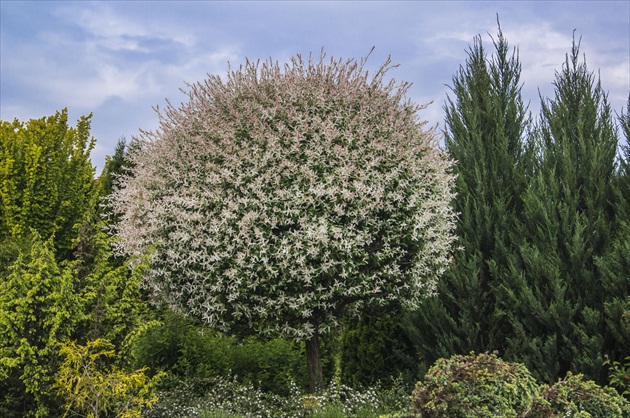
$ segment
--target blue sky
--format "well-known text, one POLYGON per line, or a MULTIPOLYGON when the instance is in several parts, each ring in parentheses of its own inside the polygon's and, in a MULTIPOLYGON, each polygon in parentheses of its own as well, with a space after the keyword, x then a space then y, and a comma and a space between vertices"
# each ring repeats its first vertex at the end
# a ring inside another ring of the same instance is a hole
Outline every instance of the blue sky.
POLYGON ((209 74, 225 74, 229 63, 235 68, 247 59, 271 58, 283 62, 296 53, 318 55, 322 47, 329 56, 361 59, 375 46, 367 68, 376 68, 389 56, 401 66, 392 73, 395 79, 413 82, 409 97, 419 103, 434 102, 421 114, 429 123, 443 125, 443 106, 453 75, 465 61, 467 49, 476 34, 481 34, 488 52, 492 51, 491 36, 497 33, 496 16, 498 12, 503 31, 510 44, 519 48, 524 97, 535 115, 539 108, 539 91, 545 97, 553 97, 554 72, 560 69, 571 47, 573 32, 582 37, 581 49, 591 70, 598 72, 613 108, 618 112, 626 105, 630 88, 630 1, 434 1, 344 1, 277 1, 206 2, 202 1, 0 1, 0 120, 41 118, 67 106, 73 124, 79 116, 93 113, 92 133, 98 142, 92 158, 100 173, 106 155, 111 154, 119 138, 136 136, 140 129, 151 130, 158 126, 154 106, 164 107, 167 99, 176 105, 186 98, 179 90, 188 82, 202 81, 209 74))

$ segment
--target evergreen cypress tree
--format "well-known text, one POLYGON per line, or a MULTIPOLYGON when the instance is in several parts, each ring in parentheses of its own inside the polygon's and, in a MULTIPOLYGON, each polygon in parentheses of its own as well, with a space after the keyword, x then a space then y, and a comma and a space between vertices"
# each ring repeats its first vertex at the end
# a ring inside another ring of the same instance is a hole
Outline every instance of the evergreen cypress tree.
POLYGON ((524 137, 529 124, 527 109, 522 100, 520 78, 521 67, 517 51, 511 50, 499 26, 498 37, 494 43, 496 51, 492 59, 487 59, 480 35, 475 38, 465 65, 453 79, 453 100, 449 97, 446 104, 446 149, 457 162, 454 170, 457 175, 455 209, 460 214, 457 230, 461 249, 455 253, 452 265, 440 282, 437 296, 426 303, 424 307, 413 315, 409 329, 412 338, 429 365, 440 357, 449 357, 454 354, 500 349, 505 338, 505 315, 497 307, 497 296, 504 287, 510 287, 511 273, 508 267, 508 257, 518 238, 514 233, 515 219, 522 210, 521 194, 527 183, 527 153, 524 137))
POLYGON ((103 170, 99 178, 100 192, 101 196, 107 196, 113 191, 116 179, 117 176, 126 173, 126 169, 125 168, 128 163, 126 160, 126 152, 127 144, 124 137, 118 140, 113 156, 107 156, 103 170))
POLYGON ((613 292, 628 291, 627 285, 607 283, 597 265, 598 257, 604 256, 610 249, 616 226, 613 200, 617 135, 610 107, 600 83, 579 59, 579 43, 575 43, 555 81, 555 99, 542 101, 542 113, 536 130, 537 154, 539 159, 531 186, 525 194, 521 234, 525 239, 520 248, 522 278, 503 300, 512 328, 505 357, 522 361, 540 379, 551 382, 571 371, 583 373, 601 383, 603 355, 611 350, 614 344, 607 334, 605 323, 605 307, 613 292))
POLYGON ((611 362, 618 361, 623 364, 626 358, 630 358, 630 331, 627 312, 630 300, 630 159, 630 114, 627 113, 630 108, 630 97, 629 99, 626 113, 622 113, 619 120, 626 142, 621 148, 622 152, 619 159, 619 168, 616 174, 614 185, 615 222, 614 238, 610 250, 603 256, 596 259, 596 266, 600 272, 605 294, 604 309, 604 349, 611 362))

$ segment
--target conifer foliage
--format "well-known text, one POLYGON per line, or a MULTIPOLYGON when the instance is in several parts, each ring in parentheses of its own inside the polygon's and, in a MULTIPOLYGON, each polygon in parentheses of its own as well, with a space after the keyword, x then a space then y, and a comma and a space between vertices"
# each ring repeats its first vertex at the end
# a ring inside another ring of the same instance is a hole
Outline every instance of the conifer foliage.
POLYGON ((476 37, 468 53, 468 59, 453 78, 452 93, 445 106, 446 116, 445 147, 447 151, 457 163, 453 171, 457 174, 455 208, 459 215, 456 230, 460 249, 455 252, 453 263, 438 286, 438 294, 411 318, 410 333, 428 364, 440 358, 472 351, 481 352, 499 349, 506 336, 504 314, 497 307, 498 291, 504 287, 511 287, 508 259, 518 237, 515 233, 515 219, 522 209, 521 195, 527 183, 527 153, 524 135, 529 125, 526 109, 521 98, 520 72, 521 68, 517 51, 510 48, 499 27, 498 36, 494 42, 495 52, 489 59, 480 37, 476 37))
POLYGON ((365 62, 329 60, 322 54, 321 59, 295 57, 283 68, 275 62, 250 62, 222 78, 216 75, 189 87, 189 101, 178 108, 170 106, 160 114, 160 130, 143 136, 140 148, 130 156, 133 167, 110 202, 121 218, 117 226, 121 252, 136 256, 151 252, 150 267, 145 278, 149 288, 175 308, 183 310, 221 331, 238 332, 249 329, 264 335, 281 335, 306 340, 312 384, 321 378, 317 338, 335 328, 343 312, 359 312, 365 305, 396 301, 415 308, 424 296, 434 291, 438 279, 448 264, 455 216, 451 208, 451 162, 438 150, 435 132, 425 129, 417 113, 423 108, 404 98, 409 84, 384 81, 391 67, 389 60, 371 77, 364 68, 365 62))
POLYGON ((524 198, 521 233, 525 240, 520 247, 523 280, 506 301, 511 310, 510 319, 514 331, 505 354, 524 362, 539 378, 551 383, 571 370, 588 376, 600 382, 606 381, 602 366, 605 353, 617 360, 628 343, 628 334, 620 325, 625 299, 630 290, 630 280, 616 269, 609 270, 615 236, 622 233, 622 213, 615 204, 617 171, 615 165, 618 140, 613 115, 600 83, 580 59, 578 42, 574 42, 561 71, 556 73, 554 99, 543 100, 540 121, 534 132, 538 158, 532 183, 524 198))
MULTIPOLYGON (((428 363, 455 354, 496 350, 507 360, 522 362, 541 380, 552 383, 572 370, 600 383, 607 383, 606 370, 602 367, 607 355, 611 362, 623 361, 630 343, 630 336, 623 320, 623 314, 630 287, 628 208, 628 150, 617 159, 618 133, 613 115, 600 82, 579 57, 579 41, 575 43, 555 81, 555 98, 543 100, 541 114, 536 126, 532 126, 520 96, 520 66, 516 52, 511 55, 499 28, 495 56, 487 59, 480 38, 475 39, 467 61, 453 80, 453 99, 449 98, 446 107, 446 149, 457 162, 454 170, 457 175, 455 207, 460 214, 457 226, 458 243, 463 250, 455 253, 454 262, 438 286, 438 297, 431 299, 425 308, 414 314, 408 331, 428 363)), ((628 116, 622 113, 621 128, 627 132, 628 116)))

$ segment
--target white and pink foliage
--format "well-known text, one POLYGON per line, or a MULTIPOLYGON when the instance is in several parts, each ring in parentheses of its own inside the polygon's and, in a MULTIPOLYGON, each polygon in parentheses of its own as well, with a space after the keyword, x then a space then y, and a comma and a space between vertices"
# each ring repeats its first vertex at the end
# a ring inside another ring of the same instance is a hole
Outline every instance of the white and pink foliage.
POLYGON ((195 316, 215 328, 228 332, 239 326, 248 326, 259 332, 308 339, 317 331, 321 334, 331 330, 343 312, 358 312, 363 304, 397 300, 411 308, 418 307, 422 298, 435 290, 436 283, 449 261, 456 217, 450 204, 453 197, 451 163, 438 148, 435 130, 419 120, 418 112, 424 108, 405 99, 409 84, 383 81, 391 66, 388 60, 373 77, 364 68, 365 61, 327 60, 323 53, 319 60, 297 56, 284 66, 271 62, 248 62, 223 80, 215 75, 186 89, 190 100, 178 108, 171 106, 161 112, 158 132, 143 132, 138 149, 130 155, 134 166, 111 198, 114 210, 121 215, 116 230, 120 252, 137 257, 151 255, 145 282, 153 292, 175 308, 195 316))

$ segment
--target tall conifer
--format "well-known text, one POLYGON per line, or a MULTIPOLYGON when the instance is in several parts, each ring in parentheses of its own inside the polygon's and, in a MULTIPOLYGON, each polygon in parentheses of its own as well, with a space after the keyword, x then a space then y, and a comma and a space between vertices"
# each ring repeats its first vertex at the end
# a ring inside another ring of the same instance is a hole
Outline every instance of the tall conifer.
POLYGON ((600 83, 579 59, 579 42, 574 44, 561 71, 556 74, 554 100, 542 100, 541 116, 535 135, 539 159, 534 178, 524 200, 522 236, 527 240, 521 245, 522 278, 520 285, 507 292, 503 302, 512 326, 512 335, 508 340, 507 356, 524 362, 539 378, 551 382, 571 371, 584 373, 601 382, 603 356, 612 346, 605 325, 605 306, 618 284, 607 283, 596 261, 609 251, 615 231, 615 208, 613 202, 617 134, 609 105, 600 83))
POLYGON ((615 211, 614 235, 610 250, 604 256, 596 258, 596 266, 601 273, 601 278, 605 290, 604 313, 604 351, 611 361, 617 361, 624 363, 625 359, 630 357, 630 331, 627 312, 630 300, 630 141, 630 111, 630 99, 625 112, 620 115, 619 122, 626 142, 621 147, 621 154, 619 160, 619 166, 613 184, 615 211))
POLYGON ((499 26, 498 36, 494 43, 495 53, 491 59, 487 59, 480 35, 476 37, 469 51, 466 63, 453 78, 452 98, 448 98, 446 105, 446 149, 457 162, 455 169, 457 175, 455 209, 460 214, 457 228, 460 250, 456 252, 453 263, 439 284, 438 296, 429 301, 412 319, 410 330, 427 362, 454 354, 499 349, 504 339, 504 314, 497 309, 496 296, 498 290, 505 286, 509 272, 506 266, 510 249, 517 237, 513 236, 515 218, 522 209, 521 193, 527 182, 525 177, 527 160, 524 138, 529 122, 526 108, 521 97, 520 73, 521 67, 517 51, 510 48, 499 26))

